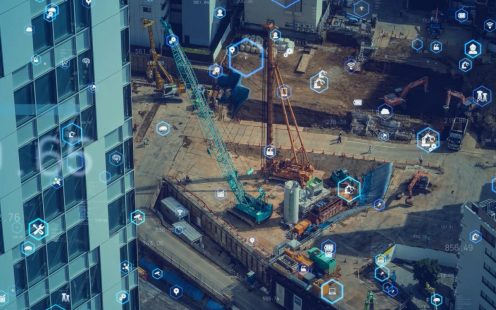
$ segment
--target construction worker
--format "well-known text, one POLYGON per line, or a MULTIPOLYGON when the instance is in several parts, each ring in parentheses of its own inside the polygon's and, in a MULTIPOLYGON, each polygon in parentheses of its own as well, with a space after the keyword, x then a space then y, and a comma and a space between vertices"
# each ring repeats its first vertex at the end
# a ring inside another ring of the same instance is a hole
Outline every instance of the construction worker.
POLYGON ((372 147, 373 146, 369 145, 368 152, 368 154, 371 154, 372 152, 372 147))
POLYGON ((337 143, 340 144, 342 143, 342 132, 340 132, 337 139, 337 143))
POLYGON ((419 160, 419 164, 421 167, 423 163, 423 159, 422 155, 420 155, 419 160))

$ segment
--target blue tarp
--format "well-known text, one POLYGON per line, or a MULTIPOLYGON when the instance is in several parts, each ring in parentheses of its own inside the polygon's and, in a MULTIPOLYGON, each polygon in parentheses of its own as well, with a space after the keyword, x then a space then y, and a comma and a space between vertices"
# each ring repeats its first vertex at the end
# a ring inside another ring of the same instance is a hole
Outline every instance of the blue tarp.
POLYGON ((387 163, 380 166, 369 172, 363 177, 362 184, 361 194, 359 202, 360 205, 365 205, 373 203, 376 199, 383 199, 388 189, 391 179, 393 171, 393 163, 387 163))
POLYGON ((245 87, 241 85, 239 85, 232 89, 232 94, 230 99, 231 103, 231 111, 233 116, 237 116, 236 115, 245 102, 249 97, 250 91, 250 89, 245 87))
POLYGON ((206 309, 211 310, 224 310, 225 308, 220 304, 210 299, 207 303, 205 307, 206 309))

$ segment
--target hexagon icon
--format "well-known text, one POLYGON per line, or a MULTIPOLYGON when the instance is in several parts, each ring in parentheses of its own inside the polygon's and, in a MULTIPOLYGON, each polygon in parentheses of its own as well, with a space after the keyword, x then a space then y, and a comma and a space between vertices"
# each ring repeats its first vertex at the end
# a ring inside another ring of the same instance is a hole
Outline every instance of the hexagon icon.
POLYGON ((300 2, 300 0, 272 0, 272 2, 286 9, 300 2))
POLYGON ((467 72, 471 70, 473 66, 473 64, 471 60, 467 58, 462 58, 459 62, 459 68, 461 71, 466 73, 467 72))
POLYGON ((412 39, 411 45, 412 49, 413 49, 418 52, 422 49, 423 49, 424 45, 424 41, 418 38, 417 38, 413 40, 412 39))
POLYGON ((164 121, 159 121, 155 127, 155 130, 157 134, 163 137, 168 135, 171 131, 171 125, 168 123, 164 121))
POLYGON ((385 209, 386 205, 385 201, 382 199, 377 199, 373 202, 372 206, 375 210, 379 211, 383 211, 385 209))
POLYGON ((159 268, 155 268, 152 272, 152 277, 157 280, 160 280, 163 276, 163 271, 159 268))
POLYGON ((466 56, 472 59, 474 59, 478 57, 482 54, 482 45, 481 43, 477 41, 472 39, 464 44, 464 52, 466 56))
POLYGON ((379 254, 375 256, 374 260, 376 265, 380 268, 386 266, 388 262, 388 259, 386 255, 383 254, 379 254))
POLYGON ((176 47, 179 43, 179 37, 173 34, 166 36, 166 44, 170 47, 176 47))
POLYGON ((290 86, 286 84, 279 85, 276 91, 276 96, 281 99, 289 99, 292 95, 292 89, 290 86))
POLYGON ((273 29, 270 33, 270 38, 275 42, 281 40, 282 36, 282 34, 280 30, 278 29, 273 29))
POLYGON ((338 197, 350 203, 359 198, 361 194, 361 183, 357 180, 350 176, 349 176, 339 182, 337 188, 338 188, 337 193, 338 197))
POLYGON ((488 19, 484 21, 484 30, 488 32, 493 32, 496 28, 496 21, 492 19, 488 19))
POLYGON ((117 292, 115 296, 116 298, 117 303, 121 304, 121 305, 125 304, 129 302, 129 293, 127 291, 121 290, 117 292))
POLYGON ((435 293, 432 296, 431 294, 430 302, 433 306, 438 307, 442 305, 443 303, 443 296, 439 294, 435 293))
POLYGON ((130 221, 137 226, 138 226, 144 223, 146 219, 146 214, 140 210, 136 210, 131 213, 130 214, 130 221))
POLYGON ((330 279, 322 284, 320 288, 321 290, 321 299, 327 303, 332 305, 341 300, 344 298, 344 285, 335 279, 330 279))
POLYGON ((96 1, 97 0, 80 0, 82 1, 82 5, 87 8, 90 8, 94 6, 96 1))
POLYGON ((469 239, 471 243, 477 244, 481 242, 482 240, 482 236, 479 230, 474 230, 469 233, 469 239))
POLYGON ((383 266, 381 267, 376 267, 374 271, 374 278, 381 283, 389 279, 390 275, 390 271, 388 267, 383 266))
POLYGON ((113 152, 108 155, 108 162, 113 166, 118 167, 122 165, 123 163, 123 156, 120 152, 116 151, 113 152))
MULTIPOLYGON (((229 48, 234 47, 235 49, 242 50, 250 51, 250 53, 244 53, 248 57, 253 56, 253 50, 255 49, 255 55, 258 59, 255 64, 255 67, 250 69, 238 68, 235 67, 234 61, 240 53, 228 53, 228 64, 230 69, 239 74, 243 77, 247 78, 258 72, 262 70, 264 66, 264 51, 263 47, 259 44, 253 41, 248 38, 244 38, 236 43, 230 46, 229 48)), ((248 60, 244 59, 241 61, 246 64, 248 60)))
POLYGON ((102 183, 107 184, 111 179, 111 173, 108 171, 104 170, 99 173, 99 179, 102 183))
POLYGON ((487 105, 491 104, 493 99, 492 96, 492 91, 488 88, 483 85, 480 86, 473 90, 473 97, 475 101, 476 104, 481 107, 485 107, 487 105))
POLYGON ((36 251, 36 247, 32 242, 28 241, 25 241, 20 244, 20 250, 23 255, 28 256, 32 254, 36 251))
POLYGON ((83 133, 83 132, 82 128, 74 123, 69 123, 69 124, 63 127, 61 131, 62 131, 62 141, 70 145, 70 146, 74 146, 78 144, 82 141, 83 133))
POLYGON ((0 295, 1 299, 0 300, 3 302, 0 302, 0 308, 7 305, 9 302, 9 297, 8 293, 2 290, 0 290, 0 295))
POLYGON ((170 288, 170 296, 175 299, 178 299, 182 297, 183 295, 183 289, 182 287, 178 285, 175 285, 170 288))
POLYGON ((393 107, 385 103, 384 103, 377 108, 376 113, 381 119, 386 120, 387 120, 393 117, 394 113, 394 111, 393 107))
POLYGON ((440 134, 435 130, 429 127, 426 128, 418 132, 416 136, 416 143, 418 148, 428 153, 432 152, 440 147, 440 134))
POLYGON ((208 72, 209 70, 209 76, 210 76, 215 79, 219 78, 223 73, 223 67, 216 63, 209 66, 208 72))
POLYGON ((455 18, 458 22, 463 23, 467 21, 469 17, 469 14, 467 10, 463 8, 461 8, 455 12, 455 18))
POLYGON ((320 94, 328 90, 329 86, 329 80, 327 76, 327 72, 323 70, 322 70, 310 78, 310 89, 320 94))
POLYGON ((496 177, 492 179, 491 182, 491 188, 492 192, 496 193, 496 177))
POLYGON ((43 17, 47 22, 52 22, 56 19, 59 14, 59 6, 55 4, 50 4, 45 7, 43 17))
POLYGON ((275 146, 273 145, 266 145, 263 150, 263 154, 266 158, 270 159, 274 158, 277 154, 277 150, 275 146))
POLYGON ((399 294, 399 290, 396 286, 392 285, 386 293, 388 296, 389 294, 389 296, 394 298, 395 297, 399 294))
POLYGON ((441 53, 443 49, 443 45, 442 42, 435 40, 430 43, 430 51, 435 54, 437 54, 441 53))
POLYGON ((224 200, 226 198, 227 194, 226 190, 221 188, 215 190, 215 198, 219 200, 224 200))
POLYGON ((214 11, 215 13, 214 17, 220 20, 224 18, 225 16, 226 18, 226 9, 222 7, 217 7, 217 9, 216 7, 214 11))
POLYGON ((120 266, 121 274, 123 275, 127 275, 133 268, 132 264, 127 260, 125 260, 121 262, 120 266))
POLYGON ((358 17, 362 18, 369 14, 370 12, 370 6, 366 1, 360 0, 353 5, 353 13, 358 17))
POLYGON ((42 240, 49 235, 49 224, 45 221, 40 218, 36 218, 35 220, 31 221, 28 225, 28 232, 29 236, 36 240, 40 241, 42 240))
POLYGON ((35 66, 39 65, 40 63, 41 65, 42 60, 41 56, 37 55, 33 55, 31 58, 31 63, 35 66))
POLYGON ((57 304, 55 304, 49 308, 46 309, 49 310, 64 310, 66 309, 61 306, 57 304))
POLYGON ((327 258, 332 258, 336 252, 336 243, 333 241, 329 239, 327 239, 321 243, 321 250, 327 258))

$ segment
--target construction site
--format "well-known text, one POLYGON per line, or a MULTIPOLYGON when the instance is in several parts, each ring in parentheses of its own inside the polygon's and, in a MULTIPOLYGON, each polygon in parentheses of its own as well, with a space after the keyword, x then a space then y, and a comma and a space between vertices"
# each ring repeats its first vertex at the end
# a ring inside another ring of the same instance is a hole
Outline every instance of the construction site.
POLYGON ((478 2, 470 8, 471 24, 461 24, 448 15, 461 5, 451 0, 447 7, 413 7, 400 1, 326 1, 329 12, 319 27, 320 42, 288 38, 274 17, 256 29, 233 30, 213 64, 193 61, 166 20, 142 20, 150 39, 149 53, 133 57, 133 88, 134 152, 137 207, 146 213, 148 223, 138 228, 141 245, 141 276, 164 291, 171 290, 176 280, 154 281, 151 275, 155 267, 175 271, 199 289, 186 288, 180 305, 189 309, 375 309, 454 309, 455 294, 450 275, 431 291, 444 295, 444 304, 434 304, 412 277, 413 253, 435 252, 448 276, 456 267, 456 258, 451 246, 460 243, 460 203, 494 197, 490 183, 496 172, 496 110, 494 102, 485 104, 478 97, 477 89, 492 98, 494 64, 496 36, 481 27, 489 9, 478 2), (472 70, 463 73, 458 61, 464 57, 464 43, 475 38, 483 43, 482 56, 471 61, 472 70), (435 151, 422 149, 418 136, 426 130, 438 134, 435 151), (154 40, 153 25, 162 26, 167 47, 161 55, 154 40), (432 42, 442 42, 441 53, 435 52, 432 42))

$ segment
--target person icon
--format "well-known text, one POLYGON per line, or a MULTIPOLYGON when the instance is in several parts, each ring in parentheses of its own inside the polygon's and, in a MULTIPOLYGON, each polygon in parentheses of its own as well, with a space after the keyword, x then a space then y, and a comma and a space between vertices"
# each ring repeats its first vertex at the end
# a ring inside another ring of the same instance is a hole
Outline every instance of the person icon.
POLYGON ((479 53, 477 49, 477 45, 473 43, 469 45, 469 49, 468 54, 471 55, 477 55, 479 53))
POLYGON ((272 35, 273 39, 279 39, 279 35, 277 31, 276 31, 274 32, 273 33, 273 37, 272 35))
POLYGON ((217 12, 216 17, 220 18, 224 17, 224 13, 223 9, 219 8, 218 10, 217 8, 217 12))

